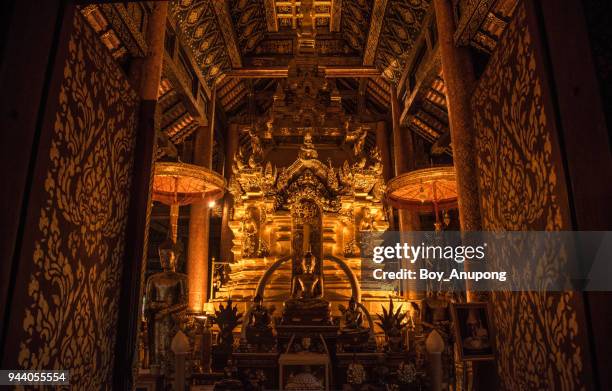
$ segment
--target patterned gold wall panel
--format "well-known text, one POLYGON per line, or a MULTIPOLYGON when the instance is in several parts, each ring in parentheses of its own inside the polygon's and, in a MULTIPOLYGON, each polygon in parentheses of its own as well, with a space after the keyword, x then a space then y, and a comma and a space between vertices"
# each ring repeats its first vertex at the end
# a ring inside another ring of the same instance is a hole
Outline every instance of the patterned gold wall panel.
MULTIPOLYGON (((551 93, 545 80, 541 49, 533 11, 521 1, 513 19, 479 82, 472 101, 477 135, 477 157, 483 226, 487 231, 542 230, 566 230, 571 228, 568 216, 567 192, 557 139, 554 114, 551 109, 551 93)), ((540 292, 496 292, 492 295, 493 311, 498 351, 498 369, 504 390, 579 390, 585 387, 583 364, 587 354, 582 344, 582 333, 577 296, 572 293, 545 293, 547 285, 546 271, 556 271, 563 267, 564 256, 551 256, 541 259, 534 259, 542 273, 542 287, 540 292)), ((507 270, 513 265, 492 265, 507 270)))
POLYGON ((30 205, 39 211, 34 233, 33 252, 30 259, 33 264, 23 310, 18 363, 24 368, 50 369, 55 368, 70 369, 72 389, 93 390, 110 388, 112 374, 121 266, 122 262, 137 118, 138 98, 108 51, 77 12, 69 41, 50 147, 46 154, 41 153, 47 171, 40 205, 30 205))

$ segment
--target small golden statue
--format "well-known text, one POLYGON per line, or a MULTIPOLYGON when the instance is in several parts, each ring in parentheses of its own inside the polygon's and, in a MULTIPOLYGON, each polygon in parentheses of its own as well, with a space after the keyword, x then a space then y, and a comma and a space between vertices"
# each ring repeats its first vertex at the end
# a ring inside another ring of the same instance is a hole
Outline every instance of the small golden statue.
POLYGON ((258 212, 255 207, 249 207, 246 211, 246 215, 242 223, 242 227, 244 238, 242 252, 242 256, 246 258, 253 257, 257 257, 259 254, 259 233, 258 212))
POLYGON ((299 156, 300 158, 305 160, 312 159, 318 159, 318 154, 312 141, 312 136, 310 132, 306 132, 304 136, 304 142, 300 149, 299 156))

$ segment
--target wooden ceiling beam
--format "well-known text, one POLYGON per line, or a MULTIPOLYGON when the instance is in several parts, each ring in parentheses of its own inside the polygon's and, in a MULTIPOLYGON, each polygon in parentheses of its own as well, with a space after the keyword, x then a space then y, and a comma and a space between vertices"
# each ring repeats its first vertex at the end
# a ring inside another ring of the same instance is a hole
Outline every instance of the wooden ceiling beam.
POLYGON ((228 55, 230 59, 232 67, 237 68, 242 67, 242 61, 233 24, 231 18, 228 0, 216 0, 212 2, 219 26, 225 42, 228 55))
POLYGON ((275 0, 264 0, 266 23, 268 32, 278 32, 278 23, 276 9, 275 0))
POLYGON ((371 22, 370 21, 369 31, 364 52, 363 61, 363 66, 371 66, 374 64, 375 56, 386 10, 387 0, 375 0, 372 11, 371 22))
POLYGON ((257 68, 245 68, 233 69, 226 72, 227 77, 248 79, 246 78, 286 78, 288 75, 288 67, 261 67, 257 68))
MULTIPOLYGON (((345 78, 349 77, 354 78, 371 78, 378 77, 382 74, 374 67, 370 67, 334 66, 319 66, 319 71, 329 78, 345 78)), ((246 79, 251 78, 284 78, 288 77, 288 67, 258 67, 256 68, 241 68, 230 70, 225 73, 227 77, 240 78, 246 79)))
POLYGON ((325 67, 319 66, 319 71, 323 70, 325 77, 330 78, 344 78, 348 77, 353 78, 373 78, 381 76, 380 71, 376 67, 370 66, 357 67, 343 66, 329 66, 325 67))
POLYGON ((331 9, 330 24, 329 26, 330 32, 340 32, 341 28, 341 20, 342 4, 342 0, 333 0, 332 2, 331 9))

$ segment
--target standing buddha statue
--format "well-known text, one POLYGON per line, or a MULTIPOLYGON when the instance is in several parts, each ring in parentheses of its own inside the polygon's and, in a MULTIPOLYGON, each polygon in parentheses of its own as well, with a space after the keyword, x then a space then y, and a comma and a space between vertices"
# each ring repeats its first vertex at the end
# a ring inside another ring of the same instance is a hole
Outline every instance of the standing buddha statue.
POLYGON ((172 315, 184 309, 187 295, 185 274, 176 272, 176 262, 180 252, 178 245, 168 238, 159 247, 158 251, 163 271, 150 275, 146 285, 145 308, 145 316, 147 321, 150 362, 152 368, 165 367, 168 363, 165 359, 170 347, 170 343, 175 331, 175 325, 172 315))

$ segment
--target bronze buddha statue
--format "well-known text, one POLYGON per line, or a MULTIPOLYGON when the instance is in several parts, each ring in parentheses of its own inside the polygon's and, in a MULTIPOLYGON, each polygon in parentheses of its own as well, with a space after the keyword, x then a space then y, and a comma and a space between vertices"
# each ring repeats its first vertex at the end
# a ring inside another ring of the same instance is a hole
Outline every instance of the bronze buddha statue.
POLYGON ((252 307, 249 314, 248 324, 246 326, 246 337, 248 344, 256 347, 258 352, 265 349, 267 350, 274 345, 274 338, 272 326, 272 314, 274 310, 273 306, 269 308, 263 305, 263 298, 258 294, 254 298, 252 307))
POLYGON ((179 246, 168 238, 159 247, 158 251, 163 271, 151 275, 147 281, 145 301, 145 315, 147 320, 149 343, 150 364, 157 366, 164 365, 166 354, 170 347, 170 342, 174 327, 172 315, 183 309, 187 295, 186 274, 176 272, 176 262, 180 251, 179 246))
POLYGON ((363 314, 359 307, 354 297, 351 297, 347 309, 343 305, 339 305, 339 308, 342 314, 342 325, 339 334, 339 342, 342 346, 342 351, 359 351, 363 349, 370 336, 370 329, 363 327, 363 314))
POLYGON ((321 276, 315 269, 311 250, 309 249, 302 259, 300 271, 292 279, 292 297, 284 302, 283 323, 294 321, 330 322, 330 303, 323 298, 323 282, 321 276))

